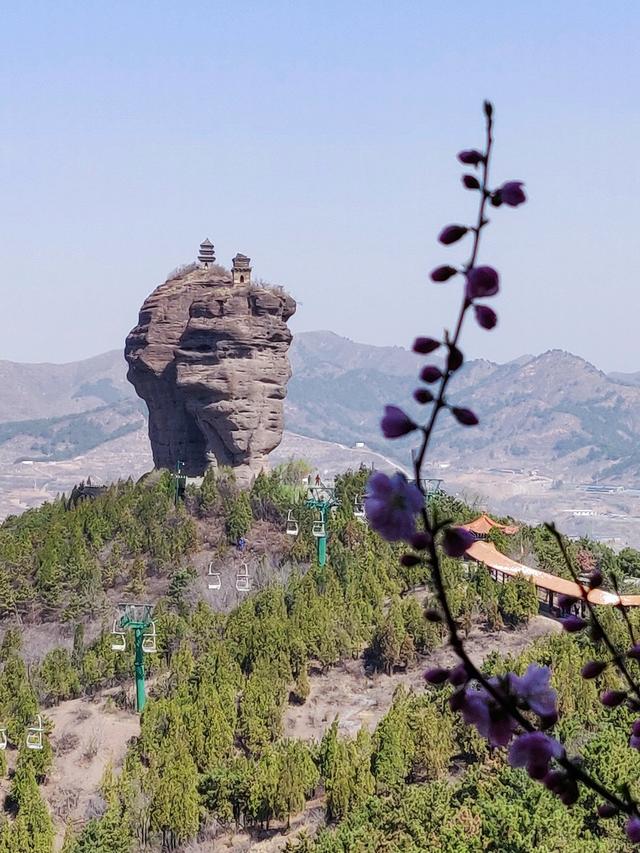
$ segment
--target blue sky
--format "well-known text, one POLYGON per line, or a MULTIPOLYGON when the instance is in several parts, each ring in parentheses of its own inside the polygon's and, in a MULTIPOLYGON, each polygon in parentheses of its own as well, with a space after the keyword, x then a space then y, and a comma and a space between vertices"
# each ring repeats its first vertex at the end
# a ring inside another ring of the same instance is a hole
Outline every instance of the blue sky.
POLYGON ((456 306, 456 285, 431 286, 427 272, 439 262, 462 259, 460 247, 440 248, 434 239, 442 224, 471 218, 475 199, 460 188, 456 151, 482 142, 481 99, 489 96, 496 105, 495 178, 525 180, 531 203, 519 210, 496 210, 480 258, 500 268, 504 288, 495 302, 501 325, 491 333, 471 329, 465 340, 467 354, 501 361, 554 347, 569 349, 608 370, 640 370, 637 341, 640 114, 638 106, 640 3, 630 2, 358 2, 104 2, 5 2, 0 33, 0 185, 2 189, 0 358, 30 361, 67 361, 121 346, 145 296, 177 265, 194 259, 200 239, 210 236, 223 263, 239 251, 252 256, 255 275, 284 284, 301 303, 293 330, 325 328, 370 343, 407 345, 415 333, 435 333, 450 321, 456 306))

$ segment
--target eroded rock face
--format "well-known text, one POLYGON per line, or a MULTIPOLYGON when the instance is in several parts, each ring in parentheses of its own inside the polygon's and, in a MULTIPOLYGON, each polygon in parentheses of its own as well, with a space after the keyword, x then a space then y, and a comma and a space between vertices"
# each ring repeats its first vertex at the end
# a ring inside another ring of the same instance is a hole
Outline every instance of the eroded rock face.
POLYGON ((296 302, 282 291, 249 284, 233 284, 231 277, 214 268, 195 268, 164 282, 144 301, 137 325, 127 337, 124 354, 129 365, 128 378, 149 409, 149 433, 155 466, 174 470, 178 460, 184 463, 186 476, 201 476, 208 467, 233 466, 239 483, 247 485, 264 466, 268 454, 280 444, 283 428, 283 400, 291 373, 287 354, 292 335, 286 323, 296 310, 296 302))

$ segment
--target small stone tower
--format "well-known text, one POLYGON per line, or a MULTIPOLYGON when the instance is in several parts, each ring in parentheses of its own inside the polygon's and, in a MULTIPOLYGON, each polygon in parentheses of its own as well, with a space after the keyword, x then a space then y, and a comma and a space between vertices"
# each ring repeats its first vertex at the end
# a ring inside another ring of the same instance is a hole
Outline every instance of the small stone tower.
POLYGON ((215 250, 213 245, 207 237, 199 246, 198 261, 207 267, 215 262, 215 250))
POLYGON ((239 253, 233 258, 232 265, 232 274, 233 284, 249 284, 251 281, 251 273, 250 258, 239 253))

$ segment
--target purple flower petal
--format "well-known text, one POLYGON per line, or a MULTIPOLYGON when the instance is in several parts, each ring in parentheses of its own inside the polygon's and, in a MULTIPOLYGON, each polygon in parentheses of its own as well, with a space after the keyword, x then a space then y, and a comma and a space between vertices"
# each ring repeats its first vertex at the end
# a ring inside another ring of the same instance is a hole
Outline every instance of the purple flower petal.
POLYGON ((544 733, 536 731, 522 734, 513 741, 509 751, 509 763, 515 768, 524 767, 532 778, 542 779, 549 770, 549 764, 552 758, 559 758, 564 754, 564 750, 560 743, 544 733))
POLYGON ((522 189, 523 183, 519 181, 510 181, 502 185, 497 191, 502 202, 506 205, 516 207, 526 202, 526 195, 522 189))
POLYGON ((551 672, 547 666, 542 666, 532 663, 528 667, 524 675, 520 676, 509 673, 509 687, 521 700, 525 702, 532 711, 541 717, 557 714, 557 692, 550 685, 551 672))
POLYGON ((395 438, 403 436, 415 430, 417 426, 401 409, 395 406, 389 405, 385 407, 385 413, 381 421, 382 432, 386 438, 395 438))
POLYGON ((607 663, 602 661, 589 661, 582 667, 581 674, 584 679, 592 679, 598 677, 604 670, 607 666, 607 663))
POLYGON ((560 619, 560 621, 564 630, 570 633, 578 632, 586 627, 588 623, 583 619, 576 615, 572 614, 564 618, 560 619))
POLYGON ((369 478, 364 503, 367 519, 372 529, 376 530, 381 536, 389 541, 410 540, 415 531, 415 522, 417 514, 424 506, 424 497, 416 485, 408 483, 404 474, 396 473, 391 478, 381 472, 377 472, 369 478))
POLYGON ((499 289, 499 276, 496 270, 489 266, 472 267, 466 274, 467 282, 466 292, 468 300, 492 296, 498 293, 499 289))
POLYGON ((628 819, 626 826, 626 833, 630 841, 634 843, 640 843, 640 817, 633 815, 628 819))

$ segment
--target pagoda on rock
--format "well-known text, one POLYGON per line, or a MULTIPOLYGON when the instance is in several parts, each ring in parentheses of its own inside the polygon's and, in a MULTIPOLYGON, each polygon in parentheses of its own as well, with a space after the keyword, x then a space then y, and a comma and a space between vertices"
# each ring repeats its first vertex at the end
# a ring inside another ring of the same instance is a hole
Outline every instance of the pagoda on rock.
POLYGON ((214 246, 207 237, 199 246, 198 260, 205 268, 215 263, 215 251, 214 246))

